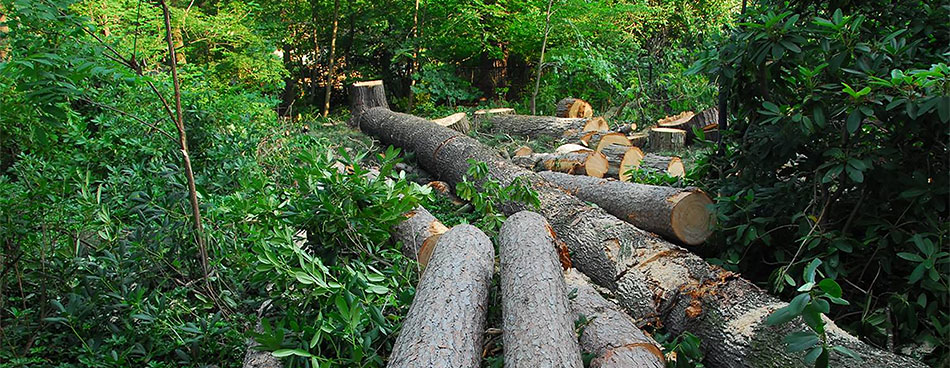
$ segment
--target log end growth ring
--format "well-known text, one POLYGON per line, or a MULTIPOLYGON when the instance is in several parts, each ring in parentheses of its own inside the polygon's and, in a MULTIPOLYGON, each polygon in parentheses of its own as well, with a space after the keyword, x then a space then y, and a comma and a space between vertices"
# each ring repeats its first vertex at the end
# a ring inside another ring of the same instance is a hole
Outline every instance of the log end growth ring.
POLYGON ((700 190, 680 192, 669 199, 674 203, 671 215, 671 226, 676 236, 688 245, 698 245, 702 243, 711 235, 713 226, 715 225, 715 219, 707 206, 713 204, 708 195, 700 190))

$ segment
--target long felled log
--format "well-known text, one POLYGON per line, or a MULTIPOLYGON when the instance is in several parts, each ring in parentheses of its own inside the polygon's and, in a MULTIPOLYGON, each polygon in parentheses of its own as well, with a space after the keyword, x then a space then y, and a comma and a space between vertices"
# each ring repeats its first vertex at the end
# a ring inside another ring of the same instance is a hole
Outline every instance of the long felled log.
POLYGON ((567 118, 588 118, 592 116, 593 112, 591 105, 585 101, 580 99, 568 97, 561 100, 557 103, 555 116, 567 118))
MULTIPOLYGON (((708 367, 806 367, 803 353, 787 353, 783 339, 791 332, 806 328, 799 319, 785 326, 768 326, 763 322, 771 312, 788 305, 739 276, 710 265, 694 254, 618 219, 601 209, 589 206, 543 179, 537 174, 517 167, 499 157, 497 153, 467 136, 416 117, 377 108, 365 113, 360 120, 361 129, 382 141, 415 152, 418 163, 442 179, 453 184, 461 182, 469 167, 469 159, 488 163, 489 177, 506 186, 518 178, 531 185, 538 193, 541 206, 536 210, 548 219, 552 227, 569 248, 574 266, 598 284, 610 290, 624 309, 633 317, 659 317, 670 333, 677 334, 687 330, 701 338, 708 367)), ((871 347, 830 323, 826 327, 830 343, 850 348, 863 358, 861 362, 839 354, 831 354, 832 366, 901 368, 924 367, 920 362, 871 347)), ((522 203, 511 202, 500 206, 508 214, 532 208, 522 203)))
POLYGON ((502 296, 502 317, 505 367, 548 367, 579 368, 583 366, 577 341, 566 288, 556 250, 554 235, 546 220, 539 214, 523 210, 509 217, 500 229, 498 238, 500 269, 500 288, 502 296))
POLYGON ((572 174, 583 175, 601 178, 605 175, 609 168, 609 164, 607 159, 603 154, 592 151, 576 151, 567 153, 536 153, 523 156, 512 157, 511 161, 518 166, 536 171, 554 171, 572 174))
POLYGON ((384 86, 382 80, 358 82, 352 84, 349 89, 349 94, 351 109, 351 118, 348 123, 351 126, 357 126, 360 115, 370 108, 377 107, 383 107, 388 109, 388 104, 386 99, 384 86))
POLYGON ((655 340, 645 334, 637 326, 636 322, 617 305, 607 300, 596 291, 587 277, 574 269, 567 269, 563 275, 569 290, 576 290, 575 296, 570 302, 576 321, 586 321, 582 328, 579 340, 582 351, 596 356, 590 361, 590 368, 630 368, 634 367, 651 368, 665 368, 665 359, 655 340))
POLYGON ((472 118, 473 128, 477 130, 481 128, 481 126, 485 124, 488 119, 494 116, 499 115, 510 115, 515 113, 515 110, 511 108, 495 108, 491 109, 484 109, 475 111, 472 118))
POLYGON ((430 258, 435 245, 440 237, 449 230, 448 228, 424 208, 419 206, 413 210, 405 214, 406 220, 393 228, 393 238, 403 243, 402 252, 407 258, 416 260, 423 269, 428 262, 430 258))
POLYGON ((564 118, 545 116, 503 114, 487 117, 482 125, 485 126, 490 125, 492 132, 514 136, 536 138, 545 136, 550 137, 559 138, 576 134, 592 129, 596 129, 599 124, 595 122, 592 124, 590 119, 578 118, 564 118))
POLYGON ((607 159, 609 165, 607 175, 613 177, 617 177, 622 181, 629 181, 628 171, 635 168, 639 167, 644 155, 640 148, 631 146, 625 146, 621 144, 610 144, 600 150, 607 159))
POLYGON ((480 367, 482 343, 488 304, 489 287, 494 267, 494 249, 488 237, 475 227, 468 225, 458 225, 440 237, 426 269, 422 275, 412 304, 394 345, 387 367, 480 367))
POLYGON ((641 229, 659 234, 678 243, 689 245, 697 245, 702 243, 711 235, 715 220, 714 214, 707 206, 713 204, 708 195, 696 188, 676 188, 641 184, 571 175, 548 171, 539 173, 542 177, 568 191, 582 200, 594 203, 609 213, 634 225, 641 229))
POLYGON ((673 156, 663 156, 650 153, 644 156, 640 166, 644 171, 662 173, 675 177, 685 177, 685 167, 680 158, 673 156))
POLYGON ((450 115, 443 118, 432 120, 437 124, 448 127, 452 129, 460 132, 466 135, 471 129, 471 125, 468 118, 466 113, 461 112, 454 114, 450 115))

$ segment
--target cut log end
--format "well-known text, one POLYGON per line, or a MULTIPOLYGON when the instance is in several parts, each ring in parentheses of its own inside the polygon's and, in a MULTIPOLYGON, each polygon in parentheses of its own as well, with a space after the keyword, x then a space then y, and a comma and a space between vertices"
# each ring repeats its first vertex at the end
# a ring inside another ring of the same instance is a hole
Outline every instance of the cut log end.
POLYGON ((677 238, 688 245, 697 245, 702 243, 711 235, 713 226, 715 225, 715 219, 708 207, 713 203, 709 196, 703 192, 698 190, 686 191, 678 193, 668 200, 674 203, 671 215, 671 226, 677 238))
POLYGON ((609 130, 609 126, 606 120, 602 117, 594 117, 589 119, 583 128, 582 132, 598 131, 605 132, 609 130))
POLYGON ((685 167, 682 161, 679 157, 673 157, 670 161, 667 172, 670 176, 677 177, 685 177, 685 167))
POLYGON ((520 147, 514 151, 514 156, 518 157, 519 156, 526 156, 530 155, 534 152, 532 148, 528 146, 522 146, 520 147))
POLYGON ((556 148, 554 152, 557 154, 563 154, 575 152, 581 152, 592 151, 591 149, 577 144, 565 144, 556 148))
POLYGON ((632 146, 632 144, 628 138, 622 133, 616 132, 611 132, 613 133, 608 133, 602 136, 597 144, 596 151, 601 152, 604 148, 611 144, 615 144, 625 146, 632 146))
POLYGON ((605 155, 601 153, 595 152, 587 156, 584 164, 586 175, 589 176, 599 178, 603 178, 607 172, 609 167, 609 163, 605 155))
POLYGON ((643 151, 638 147, 630 147, 625 153, 621 162, 618 174, 618 178, 622 181, 630 181, 630 175, 627 173, 630 169, 639 167, 644 157, 643 151))
POLYGON ((432 120, 437 124, 441 125, 460 132, 464 134, 468 134, 471 130, 471 125, 467 117, 466 113, 460 112, 440 119, 432 120))
POLYGON ((580 99, 567 97, 559 101, 556 108, 556 116, 568 118, 589 118, 592 116, 593 112, 591 105, 585 101, 580 99))

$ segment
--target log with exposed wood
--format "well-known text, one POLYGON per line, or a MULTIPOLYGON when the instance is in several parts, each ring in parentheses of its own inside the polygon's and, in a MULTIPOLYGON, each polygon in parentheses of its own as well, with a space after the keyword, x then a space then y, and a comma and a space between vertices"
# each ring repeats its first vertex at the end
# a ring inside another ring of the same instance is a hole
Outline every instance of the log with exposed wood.
POLYGON ((635 123, 624 123, 620 125, 619 125, 615 131, 625 134, 630 134, 636 131, 638 127, 639 126, 635 123))
POLYGON ((374 107, 383 107, 388 109, 388 105, 382 80, 373 80, 353 83, 349 89, 349 96, 351 108, 351 118, 348 123, 351 126, 356 126, 360 115, 367 110, 374 107))
POLYGON ((554 234, 544 217, 529 211, 523 211, 510 216, 502 226, 497 237, 499 250, 500 276, 505 367, 548 367, 579 368, 583 367, 567 293, 556 249, 554 234))
POLYGON ((657 126, 663 127, 666 126, 676 126, 681 123, 685 122, 692 118, 695 114, 691 111, 684 111, 679 114, 665 117, 657 121, 657 126))
POLYGON ((601 124, 590 119, 578 118, 564 118, 545 116, 537 116, 505 114, 507 115, 497 115, 484 119, 482 126, 491 126, 490 131, 497 133, 530 138, 549 137, 560 138, 598 129, 601 124))
POLYGON ((594 151, 587 147, 576 144, 564 144, 557 147, 553 152, 557 154, 562 154, 574 152, 583 152, 594 151))
POLYGON ((591 117, 588 121, 584 128, 585 131, 610 131, 609 125, 606 119, 602 117, 591 117))
POLYGON ((696 188, 676 188, 600 179, 547 171, 539 173, 542 177, 573 194, 582 200, 596 204, 611 214, 636 226, 641 229, 655 233, 675 242, 687 245, 697 245, 702 243, 711 235, 715 220, 713 212, 707 207, 713 203, 707 194, 696 188))
POLYGON ((565 118, 589 118, 593 115, 593 110, 590 104, 583 100, 569 97, 561 100, 557 103, 555 116, 565 118))
POLYGON ((437 124, 447 127, 465 134, 469 133, 471 130, 471 125, 468 118, 466 113, 460 112, 440 119, 432 120, 437 124))
POLYGON ((685 177, 685 167, 680 158, 673 156, 664 156, 650 153, 644 156, 639 166, 642 171, 665 174, 674 177, 685 177))
POLYGON ((685 139, 686 133, 684 130, 671 128, 657 127, 651 129, 649 135, 649 144, 651 151, 675 151, 682 150, 685 145, 685 139))
POLYGON ((612 144, 627 146, 632 146, 628 138, 624 134, 617 132, 597 132, 581 139, 581 143, 594 150, 600 152, 605 147, 612 144))
MULTIPOLYGON (((784 338, 790 332, 807 328, 800 319, 783 326, 767 326, 764 321, 770 313, 788 305, 740 276, 709 264, 696 255, 620 220, 601 209, 590 206, 543 179, 537 174, 513 165, 476 140, 417 117, 376 108, 361 116, 360 125, 363 131, 378 138, 385 144, 390 144, 415 152, 418 164, 452 185, 462 181, 469 167, 468 160, 483 161, 489 166, 488 177, 508 186, 517 178, 531 185, 538 194, 540 205, 535 211, 547 218, 552 227, 569 249, 573 265, 596 283, 610 290, 624 309, 634 318, 659 318, 669 333, 677 334, 688 331, 700 337, 708 367, 807 367, 803 353, 790 353, 785 349, 784 338)), ((828 321, 826 328, 829 343, 846 347, 861 356, 861 362, 839 354, 831 354, 831 366, 902 368, 924 368, 922 363, 865 344, 828 321)), ((505 213, 512 214, 535 206, 509 201, 499 206, 505 213)))
POLYGON ((665 358, 656 341, 644 333, 637 325, 635 321, 618 306, 604 298, 591 284, 588 278, 573 268, 564 271, 564 278, 569 290, 576 290, 575 296, 571 301, 571 307, 577 321, 583 321, 579 340, 582 351, 594 355, 589 368, 627 368, 631 367, 654 368, 665 368, 665 358))
POLYGON ((514 156, 526 156, 531 154, 534 153, 533 149, 531 147, 527 146, 521 146, 514 151, 514 156))
POLYGON ((704 110, 699 114, 690 114, 686 115, 682 118, 667 122, 659 123, 659 127, 680 129, 685 131, 685 145, 691 145, 696 138, 696 131, 700 130, 705 132, 718 128, 718 109, 715 107, 704 110))
POLYGON ((629 181, 628 171, 639 167, 644 156, 644 154, 640 148, 631 146, 625 146, 621 144, 609 144, 601 150, 608 161, 608 167, 607 176, 617 177, 622 181, 629 181))
POLYGON ((515 110, 511 108, 494 108, 492 109, 486 109, 478 110, 473 113, 472 123, 474 129, 478 130, 492 117, 499 115, 508 115, 515 114, 515 110))
POLYGON ((628 138, 633 146, 640 147, 646 147, 648 143, 649 134, 644 132, 636 132, 628 135, 628 138))
POLYGON ((489 289, 494 268, 494 248, 489 238, 472 225, 457 225, 439 238, 426 268, 420 278, 414 299, 393 347, 387 367, 480 367, 482 344, 489 298, 489 289))
POLYGON ((601 178, 606 174, 609 168, 609 164, 606 157, 600 153, 592 151, 578 151, 574 152, 558 154, 544 153, 536 153, 524 156, 520 156, 512 157, 511 160, 514 164, 524 168, 536 171, 553 171, 562 172, 570 174, 584 175, 601 178))
POLYGON ((405 257, 415 260, 419 263, 421 269, 426 267, 435 245, 441 236, 449 230, 449 229, 422 206, 418 206, 413 210, 405 214, 406 219, 398 225, 393 228, 393 239, 402 242, 402 252, 405 257))

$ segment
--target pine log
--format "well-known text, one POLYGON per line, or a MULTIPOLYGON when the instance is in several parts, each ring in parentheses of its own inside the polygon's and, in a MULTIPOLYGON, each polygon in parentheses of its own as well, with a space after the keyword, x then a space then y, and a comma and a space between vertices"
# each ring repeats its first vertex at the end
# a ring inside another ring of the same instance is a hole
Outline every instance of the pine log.
POLYGON ((592 151, 579 151, 561 154, 537 153, 525 156, 517 156, 511 158, 511 162, 521 167, 536 171, 556 171, 570 174, 583 175, 601 178, 606 174, 609 168, 609 164, 606 158, 603 154, 592 151))
POLYGON ((405 257, 415 260, 419 263, 421 269, 424 269, 430 258, 435 245, 441 236, 449 230, 449 229, 424 208, 420 206, 415 209, 405 214, 406 220, 393 228, 393 239, 403 242, 402 252, 405 257))
POLYGON ((593 149, 599 152, 608 145, 613 144, 628 146, 628 147, 632 145, 631 143, 624 134, 617 132, 598 132, 584 138, 580 141, 588 147, 593 149))
POLYGON ((594 151, 587 147, 576 144, 572 144, 568 143, 570 144, 565 144, 557 147, 553 152, 557 154, 562 154, 574 152, 581 152, 594 151))
POLYGON ((632 367, 655 368, 665 368, 665 358, 656 341, 644 333, 637 325, 635 321, 618 306, 604 298, 590 283, 589 279, 575 269, 569 269, 563 274, 568 290, 576 290, 570 304, 576 321, 588 321, 582 328, 579 340, 582 351, 594 355, 589 368, 628 368, 632 367))
MULTIPOLYGON (((376 108, 363 115, 360 120, 362 130, 386 143, 414 152, 420 165, 452 185, 462 181, 469 167, 468 160, 486 162, 489 168, 488 177, 508 186, 517 178, 531 185, 538 194, 540 202, 538 213, 545 216, 567 246, 574 266, 598 284, 610 290, 624 309, 634 318, 658 317, 670 333, 678 334, 688 330, 701 339, 707 365, 712 368, 757 367, 807 367, 803 353, 788 353, 783 340, 791 332, 807 328, 800 320, 781 326, 767 326, 763 321, 772 312, 787 305, 752 283, 732 273, 711 265, 692 253, 606 213, 603 209, 592 207, 548 182, 535 173, 522 169, 499 157, 496 152, 469 137, 413 116, 376 108)), ((829 322, 826 328, 830 343, 848 348, 863 358, 861 362, 839 354, 831 354, 831 366, 900 368, 925 367, 921 362, 871 347, 829 322)), ((503 212, 510 214, 535 207, 517 202, 509 202, 499 206, 503 212)))
POLYGON ((630 140, 632 145, 638 147, 646 147, 648 143, 649 134, 644 132, 638 132, 628 135, 628 139, 630 140))
POLYGON ((629 176, 628 171, 639 167, 644 156, 644 154, 640 148, 615 144, 609 144, 600 151, 602 152, 608 160, 608 167, 607 176, 619 178, 622 181, 629 181, 629 176))
POLYGON ((641 229, 661 235, 665 238, 678 243, 692 246, 701 244, 711 235, 715 220, 714 214, 707 206, 713 203, 709 196, 697 188, 676 188, 641 184, 569 175, 550 171, 539 173, 542 177, 585 201, 595 203, 609 213, 634 225, 641 229))
POLYGON ((499 254, 505 367, 550 367, 579 368, 583 367, 566 289, 556 249, 554 234, 544 217, 529 211, 523 211, 510 216, 499 230, 498 240, 499 254))
POLYGON ((494 116, 501 115, 510 115, 515 113, 515 110, 511 108, 495 108, 491 109, 486 109, 478 110, 473 113, 472 123, 475 130, 480 130, 487 120, 494 116))
POLYGON ((358 123, 359 117, 367 110, 374 107, 383 107, 389 109, 382 80, 374 80, 372 81, 356 82, 351 85, 349 89, 349 94, 351 109, 351 119, 347 122, 351 127, 355 127, 358 123))
POLYGON ((507 115, 495 115, 487 118, 484 125, 491 125, 490 131, 497 133, 529 138, 550 137, 559 138, 583 132, 588 123, 588 119, 578 118, 564 118, 545 116, 515 115, 509 114, 507 115))
POLYGON ((680 158, 673 156, 663 156, 651 153, 643 157, 640 166, 641 169, 648 172, 662 173, 674 177, 685 177, 685 167, 680 158))
POLYGON ((593 115, 593 110, 590 104, 583 100, 569 97, 561 100, 557 103, 555 116, 565 118, 589 118, 593 115))
POLYGON ((471 130, 471 125, 468 118, 466 113, 461 112, 438 119, 432 121, 435 123, 449 128, 460 132, 464 134, 468 134, 471 130))
POLYGON ((525 156, 534 153, 532 148, 528 146, 522 146, 515 150, 514 155, 515 156, 525 156))
POLYGON ((389 357, 388 367, 480 367, 482 343, 488 305, 489 288, 494 268, 494 249, 488 237, 472 225, 457 225, 440 237, 426 269, 421 275, 414 299, 389 357))
POLYGON ((685 145, 685 140, 686 132, 683 130, 670 128, 659 127, 655 128, 652 128, 649 134, 649 142, 651 151, 675 151, 682 150, 685 145))

